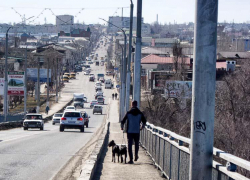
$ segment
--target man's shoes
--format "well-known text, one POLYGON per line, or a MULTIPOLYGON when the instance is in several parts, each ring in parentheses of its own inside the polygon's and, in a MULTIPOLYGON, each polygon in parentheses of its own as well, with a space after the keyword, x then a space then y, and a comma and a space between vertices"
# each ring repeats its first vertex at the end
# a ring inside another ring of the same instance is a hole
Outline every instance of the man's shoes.
POLYGON ((136 155, 134 161, 137 161, 139 158, 138 154, 137 157, 136 155))
POLYGON ((134 164, 134 162, 130 160, 128 163, 129 164, 134 164))

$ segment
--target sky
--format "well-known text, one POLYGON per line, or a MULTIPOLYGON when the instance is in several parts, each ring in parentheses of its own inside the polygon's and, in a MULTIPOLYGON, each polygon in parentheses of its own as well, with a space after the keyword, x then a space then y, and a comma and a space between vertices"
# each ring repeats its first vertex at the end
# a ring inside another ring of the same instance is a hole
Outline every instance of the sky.
MULTIPOLYGON (((21 16, 25 15, 26 19, 33 16, 31 24, 44 24, 45 22, 55 24, 55 15, 71 14, 75 16, 75 22, 88 24, 99 23, 103 24, 104 22, 98 18, 103 18, 107 20, 109 16, 122 16, 122 6, 123 8, 123 16, 129 16, 130 12, 129 8, 130 4, 130 0, 1 0, 0 9, 0 23, 18 23, 22 21, 21 16), (52 10, 48 10, 49 7, 52 10)), ((158 19, 161 24, 170 23, 181 23, 194 22, 195 6, 195 0, 143 0, 143 6, 142 13, 145 23, 152 23, 156 21, 156 16, 158 13, 158 19)), ((218 22, 225 22, 223 21, 239 23, 250 21, 250 0, 219 0, 219 5, 218 22)), ((133 0, 135 5, 134 10, 134 16, 136 16, 137 0, 133 0)))

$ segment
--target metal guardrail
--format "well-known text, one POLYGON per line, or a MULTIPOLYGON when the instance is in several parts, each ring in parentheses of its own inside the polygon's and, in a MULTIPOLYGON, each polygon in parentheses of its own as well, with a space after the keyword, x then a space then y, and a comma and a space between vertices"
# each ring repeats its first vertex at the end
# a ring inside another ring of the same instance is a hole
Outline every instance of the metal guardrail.
MULTIPOLYGON (((153 125, 154 124, 147 123, 146 128, 141 131, 140 137, 140 141, 141 145, 145 148, 157 167, 161 170, 162 174, 169 179, 174 180, 185 180, 189 179, 189 169, 190 155, 189 146, 191 143, 190 139, 179 135, 175 133, 170 131, 153 125)), ((238 166, 250 172, 250 162, 227 153, 215 147, 213 151, 213 155, 227 162, 225 166, 213 160, 213 180, 229 179, 232 180, 250 180, 250 179, 236 172, 237 166, 238 166)))
MULTIPOLYGON (((8 114, 6 118, 8 120, 6 122, 21 121, 23 120, 21 119, 23 119, 25 114, 23 112, 21 113, 15 113, 17 114, 13 113, 14 114, 8 114)), ((1 114, 0 117, 0 123, 5 122, 4 119, 5 119, 4 115, 1 114)))

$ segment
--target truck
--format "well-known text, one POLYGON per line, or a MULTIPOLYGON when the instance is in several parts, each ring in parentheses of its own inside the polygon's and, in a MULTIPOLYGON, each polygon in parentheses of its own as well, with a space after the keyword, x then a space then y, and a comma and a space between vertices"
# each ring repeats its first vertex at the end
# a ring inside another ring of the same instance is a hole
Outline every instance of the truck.
POLYGON ((113 84, 111 79, 107 79, 106 81, 105 79, 105 89, 112 89, 113 85, 113 84))
POLYGON ((82 93, 74 93, 73 96, 73 102, 75 109, 77 106, 81 106, 79 107, 84 108, 84 94, 82 93))

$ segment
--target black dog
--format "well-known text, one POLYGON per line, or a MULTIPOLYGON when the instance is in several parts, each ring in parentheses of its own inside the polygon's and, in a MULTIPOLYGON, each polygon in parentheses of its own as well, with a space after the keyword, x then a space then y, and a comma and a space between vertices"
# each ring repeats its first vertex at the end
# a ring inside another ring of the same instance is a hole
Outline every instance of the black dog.
POLYGON ((125 155, 125 165, 126 163, 127 153, 127 149, 126 145, 121 145, 121 148, 119 154, 120 152, 121 159, 121 163, 123 163, 123 156, 121 155, 125 155))
POLYGON ((109 142, 108 146, 111 147, 112 147, 112 163, 114 161, 115 163, 115 154, 119 155, 118 156, 118 161, 119 163, 119 159, 120 153, 119 146, 115 144, 114 140, 113 140, 109 142))

